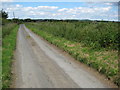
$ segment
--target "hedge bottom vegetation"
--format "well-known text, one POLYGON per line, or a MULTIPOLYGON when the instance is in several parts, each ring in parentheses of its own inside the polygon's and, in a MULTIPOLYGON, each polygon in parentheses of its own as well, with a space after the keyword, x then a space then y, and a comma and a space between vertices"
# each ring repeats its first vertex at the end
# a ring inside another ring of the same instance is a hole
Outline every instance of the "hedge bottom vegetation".
POLYGON ((18 27, 17 25, 13 30, 12 29, 9 35, 7 35, 4 39, 3 37, 2 45, 3 43, 2 48, 2 87, 4 88, 8 88, 10 84, 11 80, 11 71, 12 61, 14 53, 14 52, 16 45, 16 39, 18 27))

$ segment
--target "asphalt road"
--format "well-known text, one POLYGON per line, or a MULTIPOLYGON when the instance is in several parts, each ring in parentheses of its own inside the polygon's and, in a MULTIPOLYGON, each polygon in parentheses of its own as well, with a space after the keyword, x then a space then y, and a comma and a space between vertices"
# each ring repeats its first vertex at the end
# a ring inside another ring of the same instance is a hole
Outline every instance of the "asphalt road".
POLYGON ((104 78, 98 74, 93 73, 90 69, 86 68, 85 68, 71 57, 70 57, 60 50, 53 46, 48 43, 40 37, 35 34, 25 27, 25 25, 21 24, 18 33, 17 41, 17 45, 15 55, 14 71, 15 75, 14 74, 15 79, 12 87, 19 88, 105 88, 114 87, 114 85, 109 82, 104 78))

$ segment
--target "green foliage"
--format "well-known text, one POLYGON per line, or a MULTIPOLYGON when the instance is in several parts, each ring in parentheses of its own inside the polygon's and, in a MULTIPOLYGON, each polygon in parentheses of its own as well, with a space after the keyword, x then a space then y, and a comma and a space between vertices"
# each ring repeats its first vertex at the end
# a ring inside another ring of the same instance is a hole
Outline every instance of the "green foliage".
POLYGON ((7 24, 3 25, 3 29, 2 30, 3 34, 2 45, 2 82, 3 86, 1 87, 6 88, 8 88, 10 84, 11 78, 11 67, 12 63, 13 55, 15 48, 16 42, 16 38, 18 27, 16 24, 12 23, 11 24, 7 24))
POLYGON ((4 18, 5 19, 9 18, 8 17, 8 13, 6 12, 2 9, 0 12, 0 17, 4 18))
POLYGON ((11 33, 12 29, 15 29, 13 28, 17 25, 14 23, 8 23, 4 25, 2 25, 2 38, 4 38, 11 33))
MULTIPOLYGON (((0 24, 0 72, 2 72, 2 26, 0 24)), ((2 73, 0 73, 0 87, 2 87, 2 73)))
POLYGON ((38 28, 38 30, 43 30, 55 36, 57 36, 65 38, 72 41, 80 42, 84 43, 85 46, 89 46, 95 49, 106 48, 114 49, 118 49, 118 38, 117 40, 118 36, 118 24, 113 22, 88 22, 83 21, 79 22, 46 22, 34 23, 38 28))

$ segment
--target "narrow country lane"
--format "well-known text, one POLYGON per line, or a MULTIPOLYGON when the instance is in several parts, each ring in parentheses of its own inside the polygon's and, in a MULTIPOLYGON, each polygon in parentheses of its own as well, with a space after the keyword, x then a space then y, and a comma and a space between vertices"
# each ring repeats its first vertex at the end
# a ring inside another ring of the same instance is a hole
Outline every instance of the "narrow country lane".
POLYGON ((104 88, 113 87, 115 86, 111 84, 104 80, 99 80, 102 78, 98 78, 97 75, 90 73, 90 71, 84 68, 70 57, 67 56, 62 53, 57 49, 54 47, 53 47, 41 38, 26 28, 24 24, 21 24, 18 32, 17 43, 17 47, 15 55, 15 60, 16 60, 14 65, 15 71, 15 77, 16 77, 13 87, 18 88, 104 88))

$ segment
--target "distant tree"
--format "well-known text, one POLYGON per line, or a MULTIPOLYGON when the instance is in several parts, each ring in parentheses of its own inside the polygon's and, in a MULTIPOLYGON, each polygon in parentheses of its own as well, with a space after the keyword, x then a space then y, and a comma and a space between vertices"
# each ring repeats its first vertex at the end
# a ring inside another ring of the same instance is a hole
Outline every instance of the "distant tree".
POLYGON ((33 21, 29 18, 25 19, 25 22, 29 22, 33 21))
POLYGON ((8 13, 6 12, 2 9, 0 12, 0 16, 5 19, 9 18, 8 17, 8 13))

